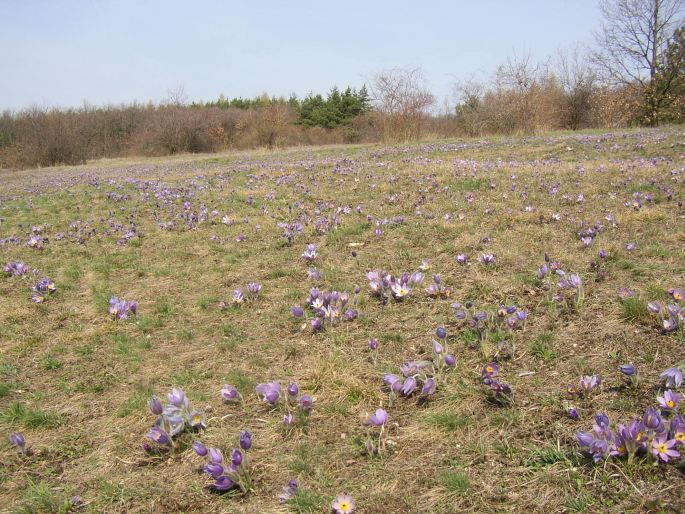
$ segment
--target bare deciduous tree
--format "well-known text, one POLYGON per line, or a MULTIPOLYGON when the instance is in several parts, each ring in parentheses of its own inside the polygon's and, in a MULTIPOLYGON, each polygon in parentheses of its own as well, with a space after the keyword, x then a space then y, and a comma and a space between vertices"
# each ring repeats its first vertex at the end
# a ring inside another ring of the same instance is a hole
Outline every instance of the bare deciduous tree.
POLYGON ((555 73, 564 92, 566 106, 565 117, 565 123, 570 129, 575 130, 588 125, 597 76, 586 58, 577 47, 571 50, 559 51, 556 58, 555 67, 555 73))
POLYGON ((656 124, 669 92, 657 85, 661 63, 675 29, 682 22, 683 0, 601 0, 600 7, 604 19, 601 29, 594 35, 599 49, 593 54, 593 60, 608 81, 617 85, 631 87, 639 87, 644 95, 646 120, 651 124, 656 124))
POLYGON ((381 121, 385 138, 389 140, 412 140, 420 137, 424 119, 435 100, 433 95, 427 88, 420 69, 403 69, 397 68, 377 74, 372 80, 371 89, 372 96, 377 110, 381 115, 381 121))

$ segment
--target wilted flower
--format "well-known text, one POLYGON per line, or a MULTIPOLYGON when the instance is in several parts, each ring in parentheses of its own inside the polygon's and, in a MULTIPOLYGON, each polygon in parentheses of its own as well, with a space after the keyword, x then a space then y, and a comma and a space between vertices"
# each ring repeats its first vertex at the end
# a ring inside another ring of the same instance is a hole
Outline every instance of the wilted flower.
POLYGON ((282 492, 278 497, 278 498, 281 503, 285 503, 289 501, 296 493, 299 487, 299 483, 297 479, 293 479, 288 482, 286 486, 283 487, 282 492))

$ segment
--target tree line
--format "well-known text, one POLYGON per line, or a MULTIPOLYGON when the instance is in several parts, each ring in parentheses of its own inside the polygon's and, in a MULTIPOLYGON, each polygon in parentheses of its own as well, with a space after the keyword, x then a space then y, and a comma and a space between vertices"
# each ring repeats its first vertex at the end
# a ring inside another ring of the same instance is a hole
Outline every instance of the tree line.
POLYGON ((600 0, 602 22, 591 48, 561 51, 542 62, 535 62, 527 55, 510 57, 486 80, 465 80, 454 85, 454 101, 439 108, 419 69, 391 69, 376 74, 361 89, 332 87, 326 95, 310 93, 306 98, 262 96, 244 99, 219 96, 216 100, 189 103, 181 87, 171 91, 165 102, 98 107, 89 105, 71 109, 33 107, 16 112, 5 111, 0 118, 0 168, 13 168, 83 163, 90 159, 134 155, 166 155, 184 152, 213 152, 226 149, 363 142, 415 140, 424 137, 479 136, 493 134, 530 134, 552 130, 682 123, 685 119, 685 27, 683 23, 683 0, 600 0))

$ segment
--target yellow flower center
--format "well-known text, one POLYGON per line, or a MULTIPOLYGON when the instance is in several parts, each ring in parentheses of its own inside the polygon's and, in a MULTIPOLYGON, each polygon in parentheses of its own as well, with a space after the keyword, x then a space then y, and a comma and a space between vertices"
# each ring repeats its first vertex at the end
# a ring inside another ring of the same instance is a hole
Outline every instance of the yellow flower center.
POLYGON ((663 443, 661 443, 657 445, 657 449, 659 453, 665 453, 668 449, 667 445, 663 443))
POLYGON ((674 435, 675 439, 679 441, 685 441, 685 432, 679 432, 674 435))
POLYGON ((672 400, 668 400, 670 401, 667 401, 667 405, 671 408, 672 408, 676 405, 675 404, 672 400))

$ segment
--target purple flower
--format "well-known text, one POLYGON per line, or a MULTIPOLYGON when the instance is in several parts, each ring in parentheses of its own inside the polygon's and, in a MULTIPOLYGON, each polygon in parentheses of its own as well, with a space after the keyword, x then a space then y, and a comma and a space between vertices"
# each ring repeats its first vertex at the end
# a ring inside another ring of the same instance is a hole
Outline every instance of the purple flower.
POLYGON ((680 405, 681 395, 669 389, 664 392, 663 397, 657 397, 657 401, 662 408, 672 411, 677 411, 680 405))
POLYGON ((149 439, 155 442, 160 445, 165 446, 170 444, 171 440, 169 436, 165 430, 160 427, 154 426, 146 436, 149 439))
POLYGON ((433 353, 437 355, 442 354, 444 349, 442 344, 441 344, 437 341, 433 340, 432 347, 433 345, 433 353))
POLYGON ((632 252, 633 251, 635 247, 635 243, 631 242, 626 245, 626 249, 628 252, 632 252))
POLYGON ((241 465, 243 460, 243 455, 240 449, 233 449, 231 455, 231 461, 233 465, 237 467, 241 465))
POLYGON ((311 262, 316 259, 317 256, 316 247, 314 244, 310 243, 311 244, 308 244, 305 250, 302 255, 302 257, 305 261, 310 262, 311 262))
POLYGON ((294 306, 291 308, 291 312, 295 317, 300 318, 304 316, 304 312, 302 308, 299 306, 294 306))
POLYGON ((258 384, 255 388, 256 392, 262 399, 264 401, 272 406, 276 404, 280 398, 281 391, 281 387, 278 382, 274 381, 274 382, 258 384))
POLYGON ((284 415, 283 421, 284 425, 289 426, 293 424, 295 420, 295 419, 292 413, 287 413, 289 414, 284 415))
POLYGON ((151 412, 156 415, 161 415, 163 412, 163 407, 161 402, 157 396, 153 396, 149 402, 148 403, 151 412))
POLYGON ((225 384, 220 391, 222 398, 226 401, 233 401, 239 398, 240 396, 239 392, 235 387, 231 385, 225 384))
POLYGON ((179 388, 173 388, 171 392, 167 396, 169 402, 173 405, 177 407, 188 406, 189 402, 183 390, 179 388))
POLYGON ((299 398, 298 403, 299 406, 303 411, 308 412, 313 408, 313 398, 308 395, 304 395, 299 398))
POLYGON ((445 339, 447 335, 447 332, 445 328, 443 327, 438 327, 436 330, 436 336, 440 339, 445 339))
POLYGON ((467 264, 468 262, 468 255, 464 253, 461 253, 457 255, 456 258, 457 263, 462 264, 467 264))
POLYGON ((490 254, 484 253, 479 257, 479 261, 483 264, 487 265, 494 264, 496 261, 496 255, 494 254, 490 254))
POLYGON ((385 384, 390 387, 391 390, 398 394, 402 387, 402 380, 397 375, 391 374, 385 374, 383 379, 385 384))
POLYGON ((330 506, 334 514, 350 514, 354 512, 356 506, 353 499, 350 495, 342 494, 337 496, 330 506))
POLYGON ((227 491, 235 486, 235 482, 228 476, 223 475, 221 476, 215 477, 215 482, 211 486, 214 490, 221 491, 227 491))
POLYGON ((594 435, 592 433, 579 431, 576 435, 576 439, 580 447, 590 447, 594 439, 594 435))
POLYGON ((192 446, 193 449, 198 456, 203 457, 207 455, 208 453, 208 449, 199 441, 195 441, 192 446))
POLYGON ((656 457, 666 462, 674 458, 680 457, 680 453, 677 451, 672 449, 677 443, 675 439, 669 440, 667 438, 668 434, 664 433, 653 439, 650 452, 656 457))
POLYGON ((365 424, 370 424, 379 427, 386 424, 388 420, 388 416, 387 412, 383 409, 377 409, 374 414, 368 416, 366 420, 365 424))
POLYGON ((606 441, 602 439, 594 439, 591 444, 589 448, 593 458, 594 462, 598 462, 607 455, 608 451, 608 445, 606 441))
POLYGON ((574 419, 578 419, 579 415, 577 409, 572 407, 568 409, 567 413, 569 417, 570 418, 576 420, 574 419))
POLYGON ((281 503, 285 503, 291 499, 296 493, 299 487, 299 482, 295 479, 289 481, 287 485, 283 487, 282 492, 278 497, 278 498, 281 503))
POLYGON ((661 304, 659 302, 653 301, 652 302, 648 302, 647 306, 650 312, 654 314, 658 314, 661 312, 662 308, 661 304))
POLYGON ((252 445, 252 435, 251 433, 247 431, 243 431, 240 435, 240 447, 244 450, 246 451, 250 449, 252 445))
POLYGON ((26 442, 24 437, 21 433, 17 432, 12 432, 9 437, 10 444, 19 448, 22 453, 26 453, 26 442))
POLYGON ((373 351, 377 350, 379 346, 379 342, 377 339, 373 338, 368 341, 368 345, 369 349, 373 351))
POLYGON ((456 365, 456 357, 453 355, 451 354, 447 354, 449 355, 445 355, 444 360, 446 365, 452 367, 456 365))
POLYGON ((660 414, 658 410, 650 406, 646 411, 643 420, 644 425, 649 429, 653 430, 658 433, 663 431, 664 427, 663 421, 660 414))
POLYGON ((415 380, 412 376, 406 378, 401 388, 401 393, 405 396, 409 396, 415 389, 417 385, 416 378, 415 380))
POLYGON ((287 387, 287 393, 289 396, 294 397, 298 395, 299 393, 299 387, 296 383, 292 382, 290 382, 287 387))
POLYGON ((493 362, 490 363, 484 366, 481 373, 483 378, 489 378, 497 376, 499 373, 499 368, 497 364, 493 362))
POLYGON ((631 363, 627 364, 623 364, 619 366, 619 371, 624 375, 628 376, 632 376, 636 374, 636 367, 631 363))
POLYGON ((421 393, 422 395, 429 396, 433 395, 435 393, 437 385, 435 379, 433 378, 428 378, 424 383, 421 393))
POLYGON ((670 388, 676 388, 681 386, 683 382, 683 374, 681 369, 677 367, 673 367, 665 370, 659 377, 664 381, 665 387, 670 388))

